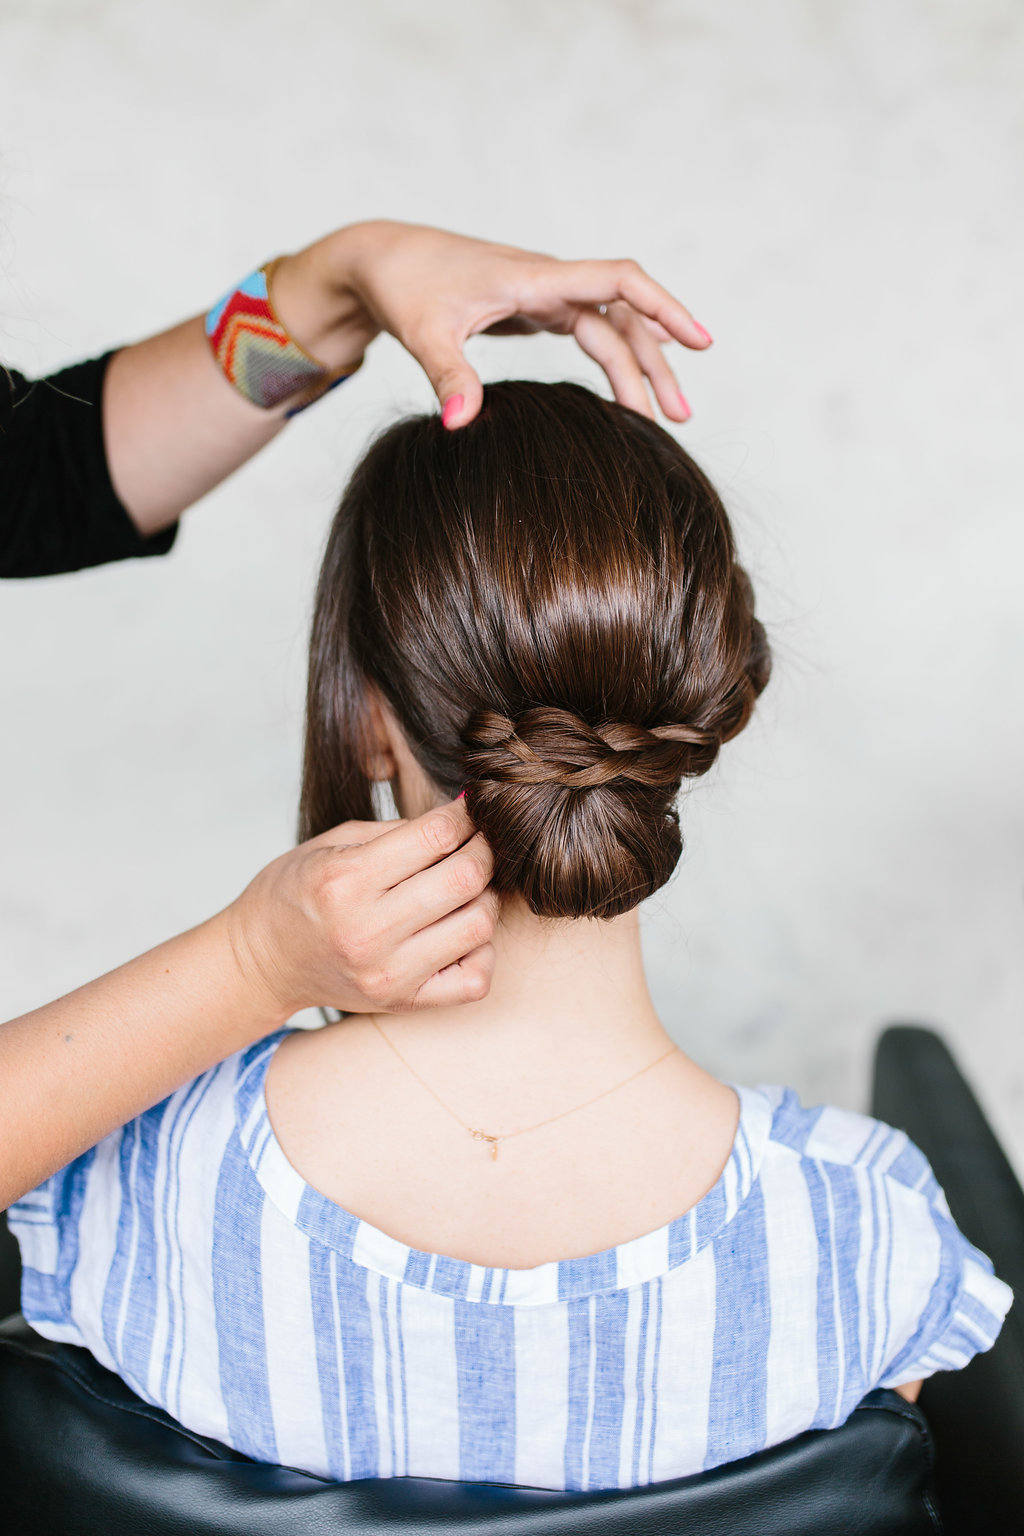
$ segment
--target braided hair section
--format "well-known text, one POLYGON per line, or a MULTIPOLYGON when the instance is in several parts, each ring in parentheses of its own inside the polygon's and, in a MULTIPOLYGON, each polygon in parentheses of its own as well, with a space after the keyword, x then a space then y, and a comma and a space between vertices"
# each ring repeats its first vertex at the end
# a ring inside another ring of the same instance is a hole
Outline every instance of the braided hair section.
POLYGON ((504 784, 553 785, 566 789, 596 788, 618 782, 655 787, 677 787, 682 777, 705 773, 717 754, 720 739, 710 730, 690 725, 664 725, 651 728, 614 722, 591 725, 572 711, 551 707, 536 707, 525 711, 515 722, 497 711, 482 710, 473 717, 465 734, 465 764, 468 776, 504 784))

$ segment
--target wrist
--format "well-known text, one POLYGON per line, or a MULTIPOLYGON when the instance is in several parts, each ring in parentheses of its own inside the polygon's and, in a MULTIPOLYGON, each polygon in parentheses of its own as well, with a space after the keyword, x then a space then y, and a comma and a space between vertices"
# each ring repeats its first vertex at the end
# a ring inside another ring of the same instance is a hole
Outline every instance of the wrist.
POLYGON ((360 297, 354 282, 362 226, 352 226, 333 233, 301 251, 278 259, 274 272, 272 302, 282 322, 295 341, 333 373, 355 371, 379 329, 360 297))
POLYGON ((203 925, 218 951, 226 998, 230 1000, 230 1007, 252 1040, 256 1040, 284 1025, 303 1004, 286 996, 279 970, 273 961, 272 947, 244 907, 247 892, 203 925))

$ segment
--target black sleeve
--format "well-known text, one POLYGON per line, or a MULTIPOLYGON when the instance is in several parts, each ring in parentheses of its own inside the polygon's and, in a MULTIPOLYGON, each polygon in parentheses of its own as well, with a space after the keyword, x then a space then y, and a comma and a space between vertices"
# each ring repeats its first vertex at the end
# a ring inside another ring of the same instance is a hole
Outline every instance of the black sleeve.
POLYGON ((172 547, 177 529, 175 525, 151 537, 143 537, 113 490, 106 458, 102 428, 101 395, 110 354, 99 359, 81 363, 39 381, 28 381, 19 374, 0 368, 0 577, 34 577, 72 571, 130 557, 163 554, 172 547))

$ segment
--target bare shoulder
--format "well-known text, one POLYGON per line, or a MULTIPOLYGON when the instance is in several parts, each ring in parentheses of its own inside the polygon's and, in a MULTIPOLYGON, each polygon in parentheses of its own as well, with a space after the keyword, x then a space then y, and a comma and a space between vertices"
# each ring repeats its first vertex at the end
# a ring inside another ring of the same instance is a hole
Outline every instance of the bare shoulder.
POLYGON ((268 1102, 283 1107, 290 1096, 297 1093, 306 1099, 317 1083, 329 1091, 337 1088, 340 1079, 360 1070, 361 1063, 365 1061, 372 1034, 365 1016, 347 1015, 336 1022, 314 1029, 296 1029, 283 1040, 275 1053, 267 1072, 266 1087, 268 1102))

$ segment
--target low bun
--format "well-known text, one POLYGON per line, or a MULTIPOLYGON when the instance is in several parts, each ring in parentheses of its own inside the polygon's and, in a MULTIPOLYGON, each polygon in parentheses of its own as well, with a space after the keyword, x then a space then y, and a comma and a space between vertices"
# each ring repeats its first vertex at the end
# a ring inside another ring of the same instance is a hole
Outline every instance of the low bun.
POLYGON ((666 882, 682 851, 676 799, 681 779, 706 772, 717 754, 720 738, 704 727, 676 724, 648 727, 620 722, 589 723, 572 711, 554 707, 533 707, 514 720, 492 709, 474 713, 463 735, 467 809, 495 852, 494 888, 501 894, 519 892, 536 915, 561 918, 613 917, 630 910, 666 882))

